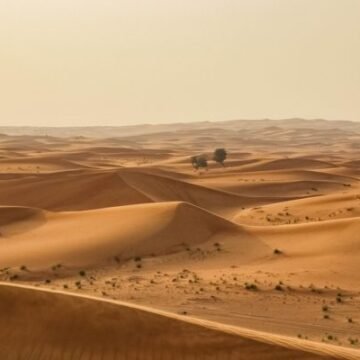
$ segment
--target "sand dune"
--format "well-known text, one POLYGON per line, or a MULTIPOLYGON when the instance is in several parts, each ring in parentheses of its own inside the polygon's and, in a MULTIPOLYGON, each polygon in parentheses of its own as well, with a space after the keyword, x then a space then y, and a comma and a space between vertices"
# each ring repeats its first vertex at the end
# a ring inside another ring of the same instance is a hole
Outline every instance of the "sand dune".
POLYGON ((35 176, 21 177, 7 180, 3 178, 0 190, 0 203, 5 205, 35 207, 50 210, 82 210, 107 207, 152 202, 175 201, 185 201, 217 213, 227 217, 235 215, 239 207, 249 207, 284 200, 280 197, 262 196, 253 197, 241 196, 192 184, 180 179, 173 178, 167 173, 149 170, 141 170, 128 168, 117 171, 79 171, 48 174, 40 174, 35 176))
POLYGON ((0 285, 0 322, 0 359, 161 359, 216 359, 313 359, 321 357, 359 359, 360 335, 360 278, 358 274, 360 216, 359 155, 360 126, 356 123, 346 122, 307 121, 295 119, 290 121, 240 121, 117 128, 7 129, 17 135, 0 135, 0 279, 14 286, 0 285), (194 170, 189 157, 204 153, 209 159, 208 170, 194 170), (215 147, 225 147, 229 154, 224 166, 212 160, 215 147))
POLYGON ((315 279, 314 273, 318 274, 317 279, 322 278, 323 280, 336 278, 337 283, 350 288, 358 288, 355 284, 360 281, 360 276, 356 270, 358 261, 360 254, 360 249, 358 239, 354 235, 360 231, 360 218, 354 218, 324 221, 320 223, 316 222, 306 224, 290 225, 286 225, 271 227, 245 227, 246 231, 252 234, 257 240, 262 242, 274 249, 281 249, 283 255, 269 261, 263 262, 261 268, 263 269, 270 268, 274 271, 287 272, 291 272, 300 267, 306 269, 311 275, 307 277, 315 279))
POLYGON ((241 170, 248 171, 262 171, 271 170, 292 169, 299 169, 303 168, 310 169, 315 169, 330 168, 335 166, 328 162, 317 160, 305 158, 285 158, 287 159, 266 160, 253 164, 246 165, 242 166, 241 170))
POLYGON ((0 348, 0 357, 10 359, 28 359, 32 358, 63 359, 78 358, 85 359, 152 359, 156 358, 177 359, 260 359, 329 359, 333 358, 356 359, 359 355, 358 351, 342 349, 337 347, 253 332, 209 322, 188 318, 127 304, 104 301, 82 296, 74 296, 31 288, 0 285, 0 307, 2 312, 0 332, 2 337, 8 339, 0 348))
POLYGON ((218 179, 214 178, 198 181, 201 184, 210 186, 245 196, 262 196, 266 197, 269 194, 280 197, 285 201, 292 196, 293 197, 305 197, 329 193, 344 189, 344 184, 342 183, 330 181, 305 181, 307 180, 299 181, 262 181, 254 183, 250 183, 235 177, 229 178, 220 178, 218 179))
MULTIPOLYGON (((360 216, 360 193, 353 190, 345 191, 349 187, 344 187, 344 191, 339 193, 329 194, 310 198, 285 201, 280 204, 274 204, 262 206, 261 209, 249 209, 241 211, 238 215, 234 217, 234 221, 238 223, 246 223, 256 225, 267 225, 321 221, 333 219, 355 217, 360 216), (257 213, 259 216, 253 216, 257 213)), ((318 188, 317 190, 314 194, 318 193, 318 188)))
POLYGON ((151 202, 149 198, 128 186, 116 172, 76 172, 64 172, 52 174, 43 174, 34 176, 22 177, 7 181, 3 180, 0 190, 0 200, 2 205, 10 205, 34 207, 50 210, 81 210, 106 207, 151 202))
POLYGON ((107 262, 114 262, 115 256, 121 261, 125 261, 135 257, 148 257, 164 255, 185 250, 183 244, 194 245, 221 240, 226 243, 226 239, 236 237, 239 243, 247 252, 247 259, 261 256, 268 251, 266 246, 259 242, 251 240, 246 236, 238 226, 222 218, 189 204, 180 202, 173 203, 145 204, 78 212, 50 213, 42 213, 40 225, 37 219, 38 210, 19 208, 2 208, 1 213, 12 222, 1 224, 0 229, 2 236, 0 247, 0 261, 3 266, 10 267, 25 265, 29 268, 36 269, 47 267, 59 263, 64 266, 77 267, 103 264, 107 262))

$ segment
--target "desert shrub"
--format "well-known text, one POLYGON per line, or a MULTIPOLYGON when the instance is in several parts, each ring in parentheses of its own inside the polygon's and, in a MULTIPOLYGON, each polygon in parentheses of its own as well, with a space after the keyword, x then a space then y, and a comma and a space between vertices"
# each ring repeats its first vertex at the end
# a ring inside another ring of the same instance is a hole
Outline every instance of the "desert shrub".
POLYGON ((359 342, 360 341, 356 338, 348 338, 349 343, 352 345, 357 345, 359 342))
POLYGON ((257 285, 253 284, 245 283, 245 289, 247 290, 251 290, 255 291, 253 290, 258 290, 258 289, 257 285))

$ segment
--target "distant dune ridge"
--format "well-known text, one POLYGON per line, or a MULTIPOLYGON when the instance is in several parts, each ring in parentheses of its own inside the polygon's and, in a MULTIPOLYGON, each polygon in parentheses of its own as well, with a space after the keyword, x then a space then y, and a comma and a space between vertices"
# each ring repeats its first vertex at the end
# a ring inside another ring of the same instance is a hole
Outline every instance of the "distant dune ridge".
POLYGON ((356 122, 291 119, 281 120, 235 121, 92 128, 0 128, 0 191, 0 359, 18 360, 39 359, 102 359, 316 359, 321 358, 360 359, 360 277, 358 273, 360 217, 359 155, 360 125, 356 122), (208 159, 208 168, 194 170, 189 158, 200 154, 208 159), (223 166, 212 159, 215 148, 226 148, 228 155, 223 166))

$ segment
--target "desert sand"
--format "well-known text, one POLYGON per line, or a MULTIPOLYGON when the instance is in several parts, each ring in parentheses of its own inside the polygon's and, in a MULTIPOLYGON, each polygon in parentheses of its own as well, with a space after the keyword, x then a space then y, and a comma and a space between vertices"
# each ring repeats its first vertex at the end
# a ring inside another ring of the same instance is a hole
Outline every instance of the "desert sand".
POLYGON ((360 276, 359 272, 360 244, 358 237, 360 230, 360 125, 351 122, 289 119, 285 120, 240 121, 110 128, 1 128, 0 143, 0 352, 0 359, 312 359, 328 358, 360 359, 360 276), (209 159, 208 169, 194 170, 189 157, 205 153, 209 159), (219 147, 229 151, 224 166, 211 160, 212 152, 219 147))

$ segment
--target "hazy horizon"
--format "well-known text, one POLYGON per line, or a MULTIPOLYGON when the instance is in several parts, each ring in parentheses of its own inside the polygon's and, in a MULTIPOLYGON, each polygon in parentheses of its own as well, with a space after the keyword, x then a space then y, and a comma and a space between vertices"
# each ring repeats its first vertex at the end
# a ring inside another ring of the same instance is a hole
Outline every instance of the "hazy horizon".
POLYGON ((103 126, 213 121, 227 121, 233 119, 284 119, 288 118, 360 120, 360 44, 359 1, 320 0, 312 1, 265 0, 239 1, 234 0, 188 1, 143 0, 135 3, 129 0, 113 1, 85 0, 70 1, 19 0, 12 2, 0 1, 1 101, 0 114, 2 126, 103 126))
POLYGON ((282 118, 276 119, 272 118, 244 119, 238 118, 240 119, 210 120, 199 120, 187 121, 157 122, 152 123, 148 122, 128 124, 124 123, 105 125, 107 124, 81 124, 77 125, 65 124, 34 125, 30 124, 26 125, 10 125, 12 124, 4 125, 0 124, 0 128, 6 128, 4 127, 15 128, 20 127, 41 128, 73 128, 108 127, 116 127, 139 126, 151 126, 164 125, 189 124, 193 123, 194 124, 208 123, 217 124, 240 121, 264 121, 275 122, 303 120, 301 121, 312 121, 341 122, 359 122, 354 120, 340 119, 306 118, 294 117, 292 118, 282 118))

